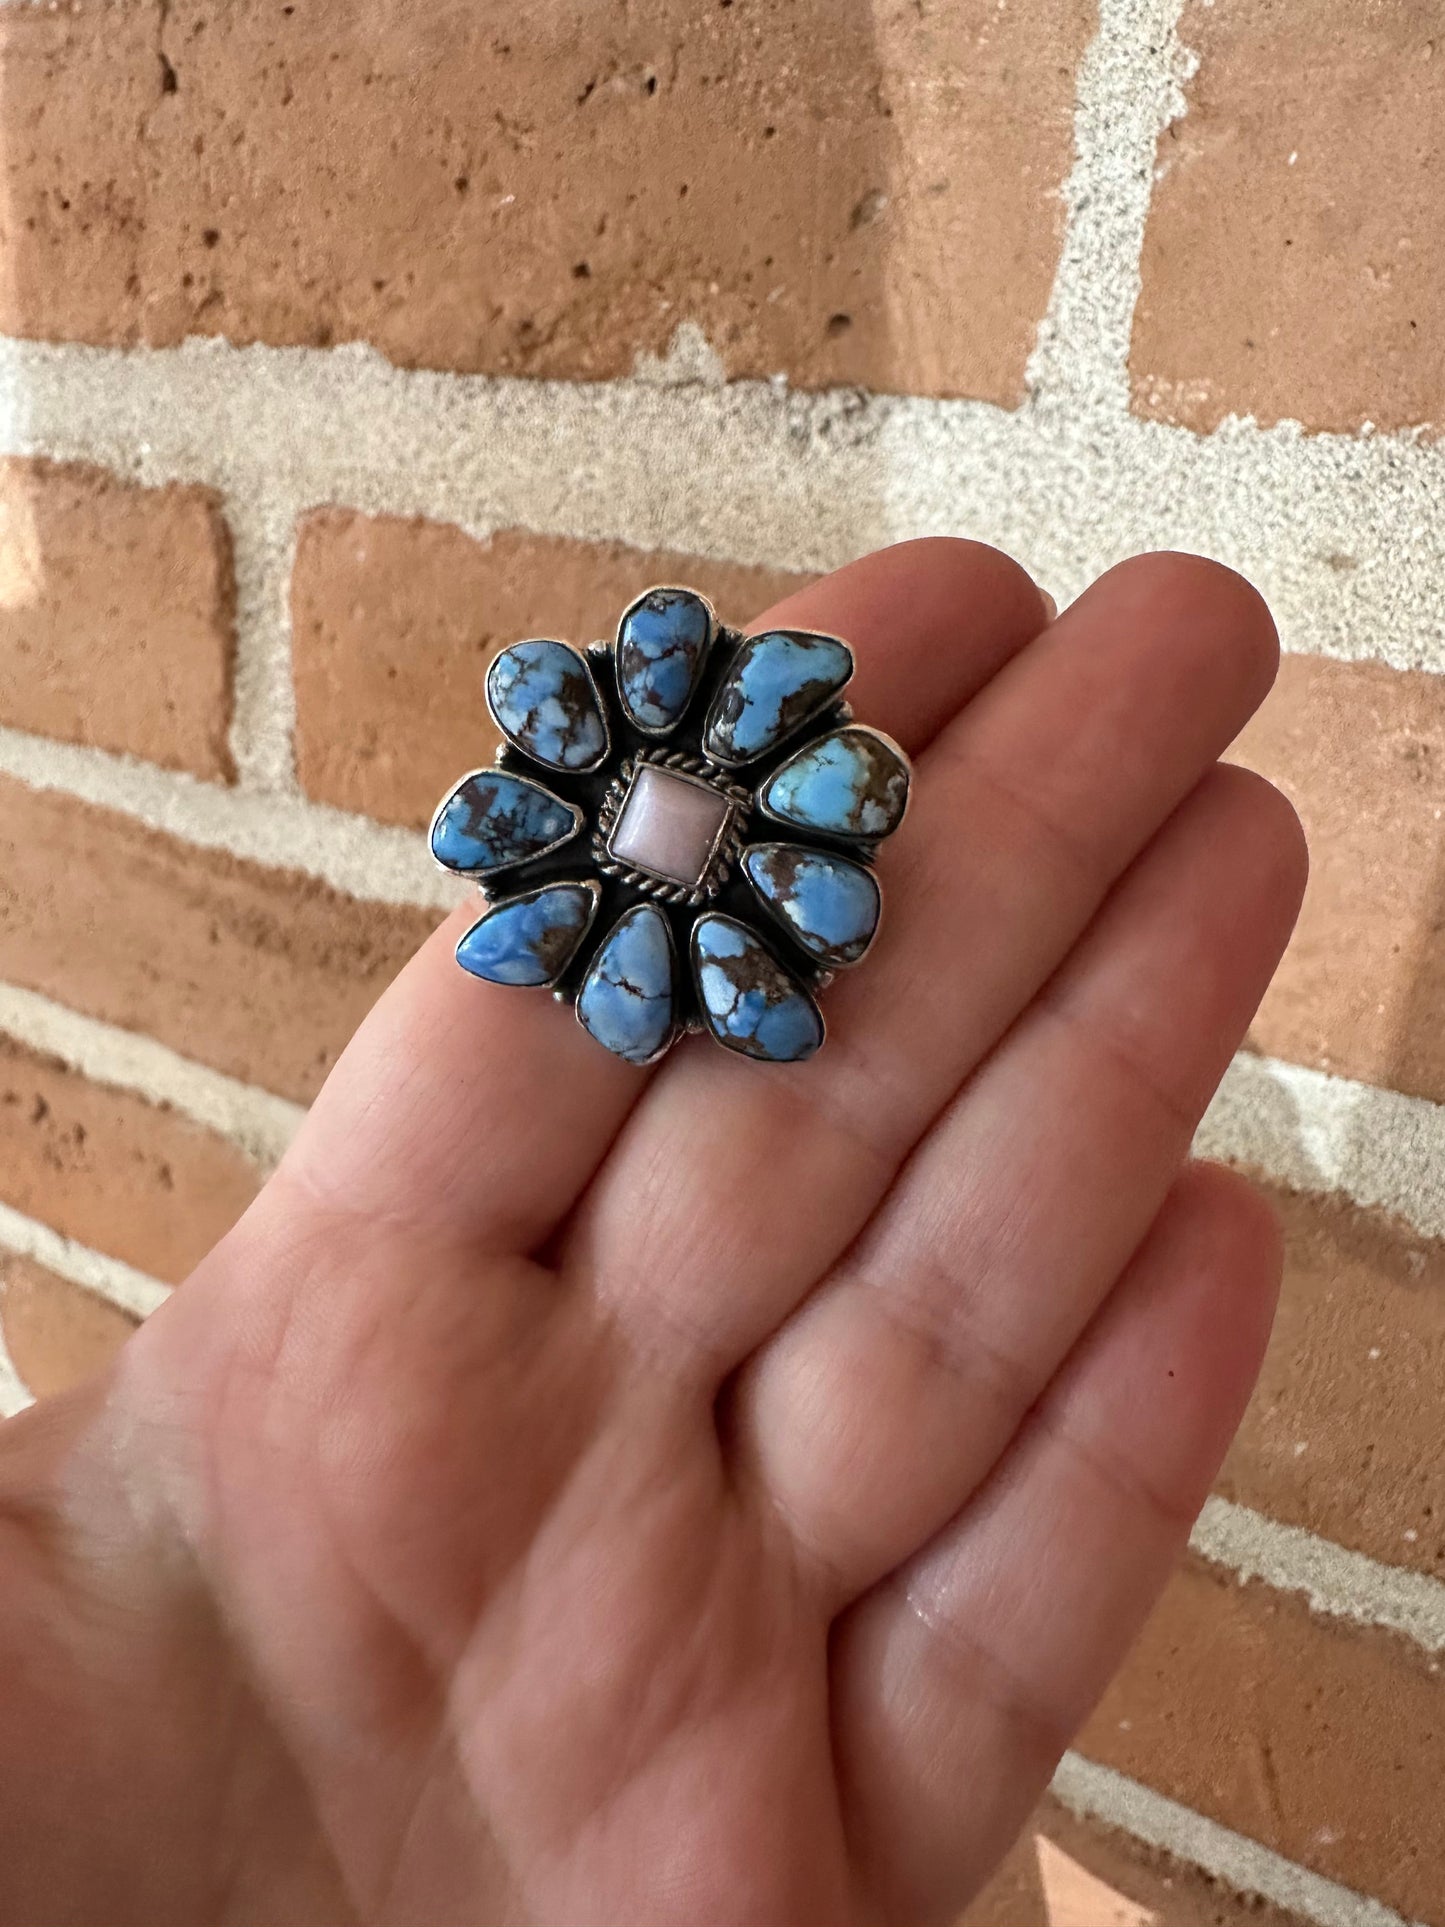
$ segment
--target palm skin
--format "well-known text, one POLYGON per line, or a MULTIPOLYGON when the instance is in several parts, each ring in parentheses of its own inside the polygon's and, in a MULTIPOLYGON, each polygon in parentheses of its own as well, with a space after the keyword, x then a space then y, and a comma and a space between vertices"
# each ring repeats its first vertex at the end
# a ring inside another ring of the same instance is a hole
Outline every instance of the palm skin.
POLYGON ((771 617, 847 635, 859 652, 856 709, 916 755, 915 806, 882 865, 889 910, 873 956, 829 992, 830 1044, 810 1065, 762 1069, 693 1041, 650 1074, 609 1059, 549 1002, 467 981, 450 961, 458 919, 426 946, 358 1033, 263 1198, 100 1381, 6 1424, 0 1435, 0 1915, 27 1923, 922 1923, 952 1919, 1002 1854, 1166 1579, 1239 1417, 1267 1334, 1280 1261, 1270 1217, 1241 1180, 1186 1163, 1192 1126, 1242 1034, 1294 921, 1304 853, 1291 811, 1263 782, 1214 764, 1272 680, 1276 644, 1264 606, 1237 577, 1188 557, 1148 557, 1115 569, 1056 622, 1017 567, 978 545, 934 540, 888 550, 814 586, 771 617))

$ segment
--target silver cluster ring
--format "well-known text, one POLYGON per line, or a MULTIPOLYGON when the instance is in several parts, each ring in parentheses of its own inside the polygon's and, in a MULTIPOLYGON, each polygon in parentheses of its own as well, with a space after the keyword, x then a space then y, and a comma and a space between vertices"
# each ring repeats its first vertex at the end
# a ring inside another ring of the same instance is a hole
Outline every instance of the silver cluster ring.
POLYGON ((489 982, 552 989, 600 1044, 635 1064, 655 1062, 685 1030, 703 1030, 725 1048, 758 1061, 793 1062, 814 1054, 825 1034, 814 993, 871 947, 881 914, 876 849, 903 821, 912 777, 907 756, 889 737, 855 722, 842 693, 854 670, 851 649, 838 637, 792 628, 745 634, 719 624, 708 599, 683 586, 648 589, 623 612, 614 641, 582 650, 547 638, 502 649, 488 668, 485 699, 502 740, 493 766, 464 776, 436 810, 430 846, 443 868, 478 881, 489 907, 457 945, 461 967, 489 982))

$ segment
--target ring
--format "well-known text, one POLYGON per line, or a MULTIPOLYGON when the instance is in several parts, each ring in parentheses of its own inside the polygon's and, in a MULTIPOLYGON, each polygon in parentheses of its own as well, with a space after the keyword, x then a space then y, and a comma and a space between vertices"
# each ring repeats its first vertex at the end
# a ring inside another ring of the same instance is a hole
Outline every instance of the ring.
POLYGON ((878 843, 898 829, 907 805, 912 771, 905 753, 885 734, 855 723, 841 693, 854 671, 853 652, 836 636, 782 628, 748 636, 719 624, 708 598, 685 587, 648 589, 623 612, 614 641, 580 651, 556 639, 516 642, 497 653, 486 675, 486 703, 503 740, 493 767, 468 773, 444 799, 431 822, 430 849, 445 870, 478 881, 489 907, 457 945, 461 968, 494 984, 551 988, 595 1040, 635 1065, 655 1062, 684 1031, 704 1031, 728 1049, 758 1061, 795 1062, 813 1055, 825 1035, 814 993, 869 950, 882 902, 873 866, 878 843))

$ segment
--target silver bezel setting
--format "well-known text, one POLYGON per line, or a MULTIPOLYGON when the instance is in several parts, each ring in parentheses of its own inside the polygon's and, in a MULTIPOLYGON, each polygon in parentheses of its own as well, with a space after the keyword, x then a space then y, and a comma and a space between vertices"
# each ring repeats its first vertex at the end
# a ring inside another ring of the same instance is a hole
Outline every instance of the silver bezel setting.
MULTIPOLYGON (((769 756, 781 749, 801 730, 833 706, 840 717, 837 727, 844 727, 852 718, 851 706, 840 698, 856 670, 856 660, 851 646, 842 638, 826 632, 775 627, 744 634, 739 644, 739 651, 766 634, 778 634, 805 637, 835 644, 846 651, 851 665, 849 673, 832 697, 824 697, 813 710, 799 718, 761 753, 769 756)), ((756 755, 744 757, 726 757, 714 748, 711 741, 714 714, 722 698, 721 686, 713 697, 703 724, 701 737, 704 753, 720 767, 731 770, 740 769, 761 758, 756 755)))
POLYGON ((427 832, 428 850, 436 867, 446 875, 461 879, 482 881, 549 854, 560 848, 578 834, 585 822, 584 812, 575 804, 557 796, 543 782, 507 768, 500 762, 500 749, 492 764, 470 770, 455 783, 433 813, 427 832), (444 863, 435 854, 432 844, 437 825, 459 790, 477 778, 495 777, 500 774, 543 793, 553 802, 570 811, 573 819, 572 828, 562 836, 524 856, 484 868, 460 870, 444 863))
POLYGON ((747 844, 740 856, 740 870, 757 902, 770 919, 770 924, 777 927, 805 952, 820 971, 817 987, 823 988, 839 970, 852 970, 865 960, 871 951, 882 923, 884 893, 874 865, 842 851, 826 851, 780 838, 747 844), (877 893, 878 915, 866 945, 856 958, 845 960, 836 957, 822 958, 808 948, 780 910, 759 888, 748 867, 747 858, 755 851, 798 849, 810 857, 830 856, 849 863, 869 876, 877 893))
POLYGON ((850 716, 803 746, 760 781, 752 795, 753 805, 761 816, 788 829, 801 830, 804 834, 825 835, 859 847, 870 847, 895 834, 905 819, 912 800, 912 763, 907 754, 890 735, 869 725, 854 722, 850 716), (801 824, 774 811, 765 801, 765 791, 800 757, 816 749, 833 737, 846 734, 870 736, 883 743, 897 759, 907 778, 902 809, 896 822, 887 831, 878 832, 820 831, 816 826, 801 824))
MULTIPOLYGON (((584 708, 593 704, 601 750, 578 765, 548 761, 500 720, 493 694, 505 649, 486 664, 483 693, 499 742, 491 767, 471 770, 452 786, 430 818, 429 847, 454 805, 456 835, 444 845, 462 853, 523 841, 539 814, 521 793, 474 802, 464 794, 495 776, 563 807, 550 816, 564 831, 525 855, 464 870, 432 851, 438 869, 478 885, 485 904, 459 940, 459 951, 489 917, 535 905, 556 889, 583 890, 579 924, 522 916, 514 941, 481 944, 476 964, 514 977, 547 968, 559 947, 567 953, 544 985, 557 1001, 571 1002, 582 1030, 582 1001, 590 986, 620 1056, 656 1033, 664 1013, 655 944, 645 970, 608 972, 622 998, 599 989, 598 959, 610 936, 643 908, 663 917, 673 996, 665 1036, 644 1061, 653 1065, 686 1033, 702 1033, 752 1062, 785 1061, 769 1053, 811 1054, 812 1031, 802 1021, 769 1028, 768 1011, 789 986, 807 1000, 820 1047, 828 1029, 817 999, 838 970, 849 969, 873 948, 877 924, 857 956, 842 962, 810 948, 782 907, 759 889, 743 863, 747 849, 788 848, 853 862, 872 878, 883 911, 873 858, 889 830, 855 833, 791 821, 762 799, 808 748, 856 732, 897 767, 844 766, 806 800, 853 823, 896 805, 899 827, 910 804, 911 764, 887 733, 858 724, 844 694, 854 669, 853 651, 841 637, 812 629, 758 628, 751 637, 721 622, 710 598, 682 585, 655 584, 627 603, 611 640, 580 645, 541 635, 508 646, 542 651, 542 683, 515 683, 508 711, 539 740, 578 755, 591 734, 584 708), (718 1005, 741 1033, 733 1043, 713 1029, 703 999, 697 947, 698 920, 714 914, 749 938, 752 964, 724 965, 747 1006, 718 1005), (693 682, 679 714, 667 724, 642 724, 622 695, 622 632, 648 601, 683 594, 702 608, 664 608, 633 663, 632 687, 648 709, 660 709, 678 687, 677 672, 690 664, 693 682), (782 654, 747 691, 733 676, 741 647, 772 632, 827 643, 827 667, 782 654), (727 731, 767 746, 745 756, 709 739, 725 688, 733 692, 727 731), (664 776, 706 791, 708 806, 665 788, 664 776), (707 624, 695 655, 688 654, 701 611, 707 624), (489 838, 486 825, 500 823, 507 836, 489 838), (643 775, 658 795, 638 795, 643 775), (573 664, 556 662, 557 649, 568 650, 573 664), (570 673, 581 662, 585 683, 570 673)), ((866 926, 867 906, 850 890, 845 930, 866 926)), ((771 879, 796 910, 784 868, 771 879)), ((812 941, 822 942, 831 920, 820 912, 812 941)))
POLYGON ((655 903, 637 903, 630 906, 619 915, 604 937, 572 999, 574 1016, 579 1025, 594 1042, 600 1042, 582 1018, 581 1009, 582 994, 596 969, 603 949, 619 927, 640 910, 650 908, 660 916, 666 933, 671 965, 673 993, 671 1022, 663 1041, 655 1052, 645 1059, 625 1059, 639 1068, 656 1063, 664 1057, 687 1027, 680 1022, 677 1014, 680 971, 677 947, 670 919, 655 903))
POLYGON ((715 897, 732 871, 743 844, 742 824, 752 799, 748 789, 726 780, 707 760, 680 752, 643 749, 625 761, 602 799, 592 839, 593 857, 602 872, 660 901, 697 907, 715 897), (609 844, 639 769, 648 765, 721 796, 728 808, 714 840, 701 878, 693 886, 620 860, 612 854, 609 844))
MULTIPOLYGON (((712 912, 716 919, 743 931, 746 936, 759 945, 794 989, 811 1003, 819 1022, 819 1041, 812 1057, 823 1047, 827 1037, 827 1022, 814 991, 826 987, 831 978, 828 973, 821 974, 810 984, 800 980, 795 968, 780 958, 765 934, 740 918, 721 912, 712 912)), ((758 1063, 767 1062, 742 1048, 738 1043, 725 1041, 708 1021, 701 983, 701 965, 697 949, 697 927, 696 923, 689 934, 689 967, 693 980, 698 1010, 697 1029, 733 1055, 758 1063)))
POLYGON ((681 718, 661 726, 647 726, 635 716, 623 692, 620 652, 624 625, 635 609, 651 595, 661 593, 679 593, 695 597, 707 610, 709 625, 689 699, 681 713, 685 714, 696 692, 697 685, 713 652, 719 632, 719 623, 715 607, 708 597, 686 585, 676 584, 655 584, 643 591, 629 603, 619 619, 611 648, 614 664, 618 703, 630 726, 643 736, 659 741, 674 733, 681 718))
POLYGON ((531 637, 508 645, 497 653, 488 664, 483 686, 483 696, 489 716, 501 736, 521 755, 540 768, 554 771, 565 776, 582 775, 599 768, 611 753, 612 739, 608 708, 602 697, 588 652, 555 638, 531 637), (541 642, 566 650, 575 660, 586 678, 603 732, 603 742, 599 753, 585 764, 570 765, 548 762, 511 732, 498 715, 492 699, 491 681, 497 662, 510 651, 541 642))
POLYGON ((533 889, 491 903, 458 939, 455 953, 460 967, 466 969, 460 962, 460 947, 478 926, 492 916, 519 905, 530 903, 558 888, 584 889, 592 899, 587 918, 562 964, 552 976, 536 984, 509 985, 494 979, 477 979, 507 990, 553 990, 567 972, 579 948, 587 939, 601 903, 602 885, 596 879, 577 877, 556 877, 533 889))

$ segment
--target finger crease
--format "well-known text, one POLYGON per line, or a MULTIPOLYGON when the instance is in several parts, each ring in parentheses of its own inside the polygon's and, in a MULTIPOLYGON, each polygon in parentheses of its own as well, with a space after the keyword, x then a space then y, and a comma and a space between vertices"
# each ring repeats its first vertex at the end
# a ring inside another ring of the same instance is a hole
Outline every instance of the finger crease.
POLYGON ((931 1613, 901 1577, 894 1581, 906 1607, 926 1628, 948 1668, 957 1679, 967 1699, 1001 1716, 1008 1726, 1021 1731, 1044 1759, 1060 1757, 1073 1737, 1073 1723, 1060 1718, 1035 1694, 1027 1680, 993 1647, 966 1631, 958 1615, 931 1613))
POLYGON ((855 1052, 833 1059, 829 1078, 809 1082, 804 1078, 783 1085, 792 1101, 807 1115, 861 1151, 887 1182, 910 1146, 896 1127, 869 1129, 870 1119, 896 1117, 901 1107, 889 1104, 879 1087, 889 1082, 884 1075, 855 1052), (854 1105, 846 1090, 836 1089, 839 1071, 851 1072, 847 1079, 848 1090, 859 1086, 868 1092, 867 1103, 854 1105))
POLYGON ((1199 1114, 1148 1062, 1145 1055, 1125 1041, 1123 1037, 1085 1012, 1070 1008, 1066 995, 1051 996, 1046 991, 1037 1008, 1079 1035, 1086 1047, 1122 1076, 1122 1080, 1141 1093, 1188 1141, 1192 1141, 1199 1114))
POLYGON ((953 1379, 983 1385, 1014 1421, 1029 1409, 1037 1395, 1039 1379, 1035 1370, 985 1336, 980 1322, 963 1309, 967 1301, 956 1275, 937 1263, 915 1271, 906 1289, 870 1271, 857 1274, 860 1285, 873 1293, 886 1321, 920 1348, 928 1362, 953 1379))
POLYGON ((1030 1423, 1054 1446, 1087 1471, 1127 1507, 1141 1505, 1171 1532, 1181 1531, 1186 1534, 1193 1528, 1199 1507, 1171 1500, 1163 1491, 1111 1451, 1071 1430, 1046 1406, 1040 1406, 1030 1423))

